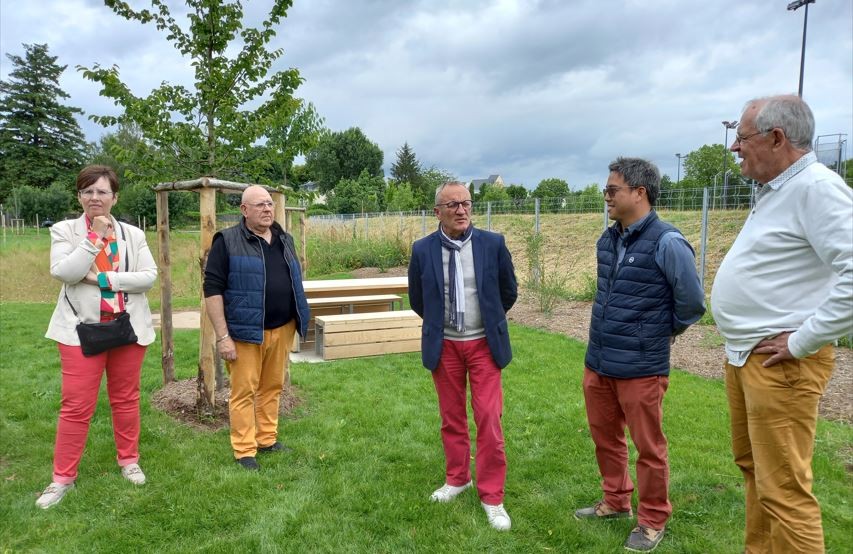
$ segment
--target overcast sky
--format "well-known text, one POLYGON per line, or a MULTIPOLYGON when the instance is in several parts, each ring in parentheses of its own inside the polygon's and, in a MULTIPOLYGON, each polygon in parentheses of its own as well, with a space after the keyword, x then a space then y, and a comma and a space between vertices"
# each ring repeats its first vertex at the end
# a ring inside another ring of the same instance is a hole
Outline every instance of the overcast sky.
MULTIPOLYGON (((643 156, 657 163, 662 171, 676 179, 676 152, 685 154, 707 143, 721 143, 725 135, 721 120, 737 119, 744 102, 754 96, 797 91, 804 10, 786 11, 787 0, 574 0, 506 1, 295 0, 272 45, 285 50, 277 68, 297 67, 305 81, 296 94, 313 103, 332 131, 358 126, 384 150, 386 175, 399 147, 407 140, 424 166, 438 166, 465 180, 500 174, 506 183, 521 183, 532 189, 543 178, 560 177, 575 188, 606 180, 607 164, 618 155, 643 156)), ((6 80, 11 65, 5 53, 22 54, 22 43, 47 43, 60 64, 68 65, 60 84, 72 96, 68 102, 90 114, 116 113, 116 107, 98 95, 98 86, 83 79, 74 66, 116 65, 136 96, 144 96, 162 81, 191 85, 192 69, 154 27, 123 20, 96 0, 0 0, 0 76, 6 80)), ((845 133, 853 137, 853 6, 852 0, 819 0, 809 8, 804 97, 816 114, 817 134, 845 133)), ((243 0, 248 25, 257 25, 269 10, 270 0, 243 0)), ((95 141, 105 132, 102 128, 81 117, 87 139, 95 141)), ((148 7, 148 2, 128 0, 133 7, 148 7)))

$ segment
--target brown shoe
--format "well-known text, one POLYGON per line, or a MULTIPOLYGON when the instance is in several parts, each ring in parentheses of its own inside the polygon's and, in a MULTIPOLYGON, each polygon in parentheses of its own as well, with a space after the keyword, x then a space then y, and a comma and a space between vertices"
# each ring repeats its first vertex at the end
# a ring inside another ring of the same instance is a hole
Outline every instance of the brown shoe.
POLYGON ((642 526, 637 526, 633 530, 624 544, 625 549, 634 552, 651 552, 656 548, 664 536, 665 529, 661 529, 657 530, 642 526))
POLYGON ((612 509, 603 499, 592 506, 576 510, 573 516, 577 519, 613 519, 632 518, 633 514, 630 508, 626 511, 619 511, 612 509))

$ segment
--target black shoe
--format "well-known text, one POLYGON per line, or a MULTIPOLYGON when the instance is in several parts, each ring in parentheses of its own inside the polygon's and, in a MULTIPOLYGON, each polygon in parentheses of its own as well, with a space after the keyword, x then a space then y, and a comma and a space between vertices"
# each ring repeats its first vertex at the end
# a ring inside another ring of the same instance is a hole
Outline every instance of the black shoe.
POLYGON ((242 457, 244 458, 235 459, 235 461, 245 469, 248 470, 258 471, 260 469, 259 465, 254 457, 242 457))
POLYGON ((292 450, 288 447, 284 446, 281 442, 276 441, 271 445, 264 447, 258 447, 258 452, 260 453, 283 452, 287 452, 292 450))
POLYGON ((638 526, 632 530, 624 545, 625 549, 634 552, 652 552, 658 545, 664 536, 665 529, 656 530, 642 526, 638 526))

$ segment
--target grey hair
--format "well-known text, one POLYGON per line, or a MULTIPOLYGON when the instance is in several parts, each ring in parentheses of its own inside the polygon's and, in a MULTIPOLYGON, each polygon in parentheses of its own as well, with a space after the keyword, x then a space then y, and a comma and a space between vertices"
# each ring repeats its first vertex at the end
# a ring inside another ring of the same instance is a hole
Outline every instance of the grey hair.
POLYGON ((447 181, 438 186, 435 193, 435 197, 434 204, 437 205, 439 204, 439 197, 442 191, 446 188, 450 186, 460 186, 468 189, 468 187, 465 183, 458 181, 447 181))
POLYGON ((815 127, 814 116, 809 106, 800 98, 794 95, 781 95, 754 99, 748 102, 745 109, 756 105, 755 127, 758 132, 766 133, 775 128, 779 128, 783 130, 789 142, 795 147, 802 150, 811 151, 815 127))
POLYGON ((644 159, 636 158, 619 157, 609 165, 609 171, 618 173, 624 180, 627 185, 633 188, 643 186, 646 190, 646 195, 651 206, 654 206, 660 193, 660 172, 656 165, 644 159))

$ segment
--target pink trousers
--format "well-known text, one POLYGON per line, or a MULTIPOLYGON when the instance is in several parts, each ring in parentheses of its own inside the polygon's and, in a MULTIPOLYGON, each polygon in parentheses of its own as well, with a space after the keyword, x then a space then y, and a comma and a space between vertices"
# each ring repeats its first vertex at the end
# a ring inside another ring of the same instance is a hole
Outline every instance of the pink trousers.
POLYGON ((106 370, 107 388, 111 409, 118 464, 122 467, 137 462, 139 458, 138 447, 140 432, 140 415, 139 408, 141 367, 146 347, 135 344, 114 349, 92 357, 84 357, 80 347, 59 344, 62 374, 61 403, 55 444, 53 482, 68 484, 74 482, 77 476, 77 469, 85 447, 91 419, 95 411, 101 379, 106 370))
POLYGON ((466 378, 470 383, 473 413, 477 431, 475 461, 478 493, 482 502, 492 505, 503 503, 506 474, 506 461, 501 423, 503 399, 501 381, 501 369, 495 364, 485 338, 468 341, 456 341, 444 340, 439 365, 432 375, 437 393, 442 424, 441 434, 446 460, 446 483, 457 487, 471 481, 470 460, 470 443, 466 403, 466 378))

